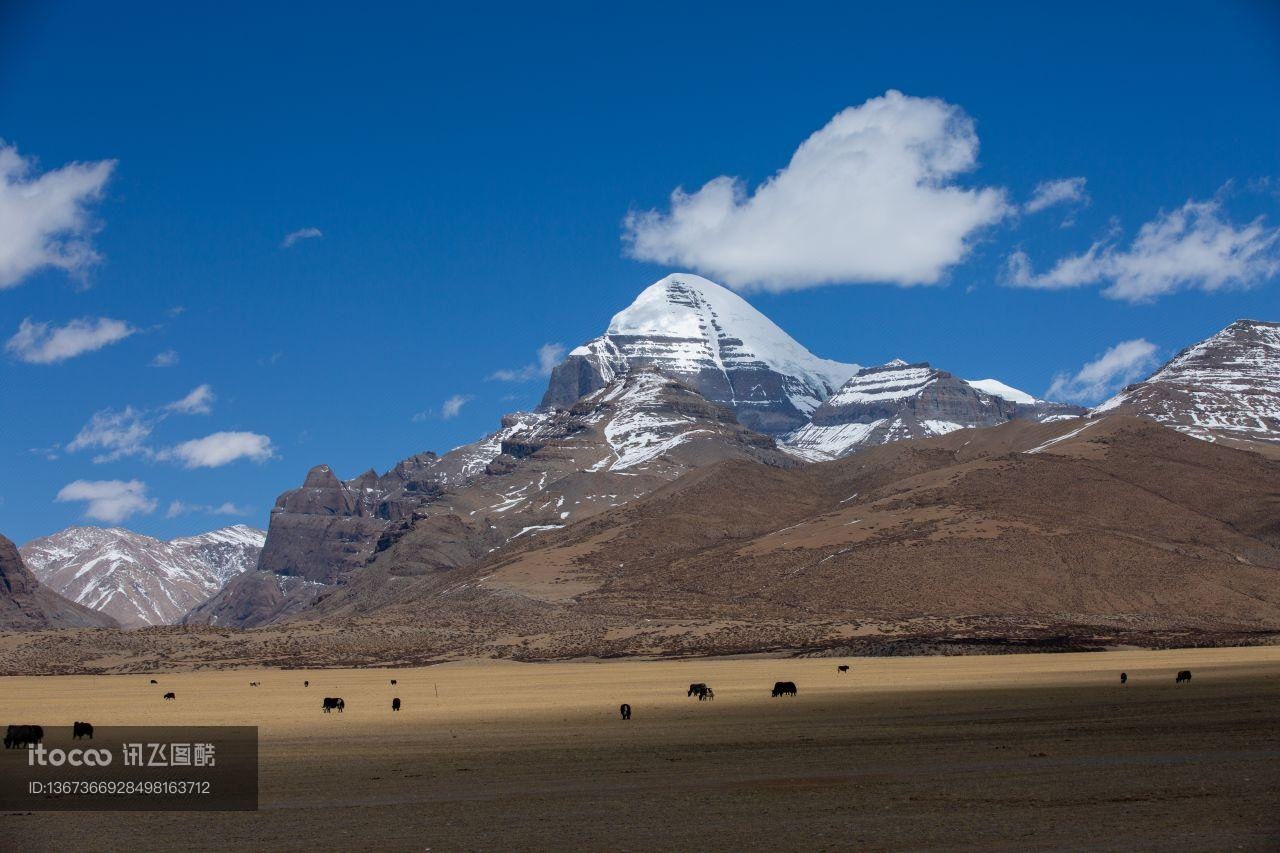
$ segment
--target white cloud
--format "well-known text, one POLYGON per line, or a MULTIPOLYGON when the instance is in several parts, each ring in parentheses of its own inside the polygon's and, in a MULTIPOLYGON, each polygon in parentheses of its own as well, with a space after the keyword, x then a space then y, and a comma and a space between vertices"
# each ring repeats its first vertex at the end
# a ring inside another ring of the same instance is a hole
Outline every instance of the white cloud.
POLYGON ((269 436, 249 432, 235 431, 213 433, 202 438, 190 440, 160 451, 156 454, 157 458, 178 461, 187 469, 220 467, 242 459, 263 462, 275 456, 269 436))
POLYGON ((139 455, 148 456, 152 453, 145 444, 153 429, 153 423, 144 413, 128 405, 123 411, 104 410, 94 413, 90 420, 67 446, 67 452, 94 449, 102 451, 93 461, 98 463, 114 461, 123 457, 139 455))
POLYGON ((1192 201, 1143 225, 1127 250, 1117 247, 1115 233, 1091 246, 1084 254, 1063 258, 1048 272, 1036 274, 1027 255, 1019 250, 1008 258, 1007 283, 1013 286, 1046 289, 1065 289, 1105 283, 1104 296, 1131 302, 1149 302, 1159 296, 1180 290, 1197 289, 1208 292, 1254 286, 1280 273, 1280 229, 1265 226, 1261 217, 1239 227, 1226 219, 1219 200, 1200 202, 1192 201))
POLYGON ((182 414, 209 414, 212 410, 212 403, 216 398, 210 385, 202 384, 194 389, 183 398, 168 404, 163 408, 167 411, 182 414))
POLYGON ((1030 200, 1024 205, 1024 210, 1029 213, 1036 213, 1052 206, 1062 204, 1081 204, 1089 202, 1086 190, 1086 177, 1074 177, 1042 182, 1037 185, 1030 200))
POLYGON ((460 412, 464 405, 474 399, 473 395, 459 395, 450 396, 442 405, 441 417, 447 420, 456 417, 460 412))
POLYGON ((247 506, 239 506, 229 501, 217 506, 205 504, 189 504, 179 500, 173 500, 166 511, 166 518, 174 518, 198 512, 210 515, 247 516, 252 510, 247 506))
POLYGON ((302 240, 321 238, 324 235, 320 229, 313 227, 309 227, 296 230, 286 235, 281 244, 281 248, 290 248, 302 240))
POLYGON ((567 348, 561 343, 546 343, 538 349, 536 361, 517 369, 504 369, 494 372, 489 378, 493 380, 520 382, 548 376, 564 357, 567 348))
POLYGON ((5 350, 20 360, 32 364, 50 364, 60 362, 88 352, 95 351, 131 336, 137 330, 125 322, 104 317, 75 319, 62 326, 54 326, 48 323, 36 323, 27 318, 22 321, 18 330, 6 343, 5 350))
POLYGON ((1014 212, 1001 188, 968 189, 953 183, 956 177, 975 168, 979 143, 973 122, 960 108, 936 98, 916 98, 893 91, 841 112, 798 147, 789 164, 751 192, 740 178, 718 176, 692 194, 678 188, 672 193, 670 213, 651 211, 630 214, 623 225, 629 254, 638 259, 693 268, 734 287, 780 291, 833 283, 881 282, 908 285, 937 283, 949 268, 965 259, 978 232, 1014 212))
POLYGON ((15 147, 0 142, 0 290, 16 286, 30 274, 44 267, 55 267, 74 275, 81 274, 100 259, 88 241, 94 228, 86 208, 98 199, 115 165, 114 160, 85 163, 72 163, 36 176, 33 160, 21 157, 15 147))
POLYGON ((1095 403, 1119 389, 1145 376, 1156 365, 1158 348, 1144 339, 1135 339, 1116 344, 1096 359, 1087 363, 1075 374, 1063 373, 1056 376, 1046 394, 1046 399, 1085 403, 1095 403))
POLYGON ((77 480, 64 486, 54 499, 58 502, 87 501, 85 515, 89 518, 110 523, 119 523, 134 514, 150 514, 156 507, 156 501, 148 497, 146 484, 138 480, 122 481, 118 480, 102 481, 77 480))
POLYGON ((180 360, 179 354, 174 349, 169 349, 156 354, 150 363, 150 366, 160 368, 176 366, 180 360))

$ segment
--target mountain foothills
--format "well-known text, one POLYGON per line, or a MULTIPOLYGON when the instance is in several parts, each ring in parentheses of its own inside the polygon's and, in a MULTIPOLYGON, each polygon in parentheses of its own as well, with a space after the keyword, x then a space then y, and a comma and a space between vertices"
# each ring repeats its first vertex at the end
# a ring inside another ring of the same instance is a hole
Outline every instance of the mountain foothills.
POLYGON ((346 481, 322 464, 276 502, 260 558, 226 559, 204 575, 170 557, 136 556, 189 548, 117 531, 75 528, 23 547, 27 561, 53 589, 135 626, 184 621, 186 626, 11 647, 35 672, 55 666, 131 667, 100 662, 172 656, 223 662, 387 663, 484 654, 530 659, 591 655, 847 650, 892 653, 1018 646, 1089 647, 1111 643, 1241 642, 1280 634, 1280 325, 1243 320, 1181 353, 1146 381, 1128 388, 1093 411, 1036 398, 994 379, 966 380, 923 362, 862 367, 815 357, 739 296, 695 275, 672 275, 646 289, 600 336, 572 351, 553 372, 540 408, 506 416, 493 434, 444 454, 424 453, 346 481))
POLYGON ((255 566, 266 534, 244 525, 235 525, 196 536, 163 541, 119 528, 75 527, 27 543, 20 549, 25 562, 43 585, 77 603, 110 616, 125 627, 166 624, 180 620, 188 611, 220 590, 232 577, 255 566))

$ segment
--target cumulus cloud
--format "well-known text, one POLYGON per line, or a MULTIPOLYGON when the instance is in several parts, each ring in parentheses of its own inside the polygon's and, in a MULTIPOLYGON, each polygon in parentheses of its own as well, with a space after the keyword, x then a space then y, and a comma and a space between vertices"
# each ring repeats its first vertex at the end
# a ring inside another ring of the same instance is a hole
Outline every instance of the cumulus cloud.
POLYGON ((212 410, 212 403, 216 399, 210 385, 202 384, 191 391, 183 398, 168 404, 163 408, 167 411, 182 414, 209 414, 212 410))
POLYGON ((191 504, 178 500, 173 500, 166 511, 166 518, 174 518, 195 513, 201 513, 209 515, 240 516, 247 516, 252 510, 247 506, 240 506, 228 501, 219 505, 199 504, 191 504))
POLYGON ((211 434, 202 438, 190 440, 162 450, 156 454, 157 458, 177 461, 188 469, 220 467, 242 459, 249 459, 256 462, 264 462, 274 457, 274 449, 268 436, 251 432, 237 431, 225 431, 211 434))
POLYGON ((553 370, 564 357, 567 348, 561 343, 546 343, 538 349, 535 362, 527 364, 517 369, 503 369, 495 372, 488 378, 495 380, 514 382, 521 382, 549 376, 553 370))
POLYGON ((180 360, 180 356, 175 350, 169 349, 156 354, 150 363, 151 367, 162 368, 176 366, 180 360))
POLYGON ((457 417, 464 405, 474 399, 473 395, 464 395, 458 394, 450 397, 442 404, 441 417, 447 420, 457 417))
POLYGON ((98 463, 114 461, 127 456, 148 456, 152 453, 146 444, 153 430, 153 422, 144 411, 128 406, 122 411, 104 410, 94 413, 89 421, 66 447, 67 452, 76 452, 82 450, 97 450, 101 452, 92 460, 98 463))
POLYGON ((1096 359, 1087 363, 1077 373, 1063 373, 1056 376, 1046 394, 1046 399, 1093 404, 1099 401, 1125 386, 1145 376, 1156 365, 1158 348, 1144 339, 1133 339, 1116 344, 1096 359))
POLYGON ((313 227, 308 227, 293 231, 285 236, 281 244, 281 248, 290 248, 299 242, 304 240, 321 238, 324 235, 320 229, 313 227))
POLYGON ((18 331, 6 342, 5 350, 23 362, 34 364, 51 364, 67 360, 85 353, 95 351, 131 336, 138 330, 123 321, 103 317, 75 319, 62 326, 32 322, 28 317, 21 322, 18 331))
POLYGON ((1143 225, 1128 248, 1120 248, 1116 231, 1103 240, 1097 241, 1085 253, 1060 259, 1048 272, 1036 273, 1026 253, 1017 251, 1008 258, 1006 283, 1013 286, 1054 290, 1104 284, 1103 295, 1134 303, 1151 301, 1160 296, 1180 290, 1200 289, 1207 292, 1256 286, 1280 273, 1280 229, 1265 226, 1262 216, 1242 226, 1229 222, 1218 200, 1201 202, 1192 201, 1143 225))
POLYGON ((1086 177, 1073 177, 1042 182, 1037 185, 1031 197, 1024 206, 1026 213, 1036 213, 1053 206, 1063 204, 1084 204, 1088 202, 1088 195, 1086 191, 1086 177))
POLYGON ((669 212, 632 212, 623 223, 628 253, 638 259, 696 269, 733 287, 780 291, 833 283, 889 283, 908 285, 937 283, 948 269, 966 258, 978 233, 1013 212, 1003 189, 959 187, 954 179, 976 167, 979 144, 973 121, 958 107, 935 98, 918 98, 893 91, 846 109, 800 145, 787 165, 752 191, 738 178, 721 175, 691 194, 678 187, 672 194, 669 212))
POLYGON ((135 514, 149 514, 155 510, 157 502, 147 496, 147 485, 139 480, 122 481, 118 480, 100 481, 77 480, 64 486, 54 499, 58 502, 86 501, 85 515, 89 518, 109 523, 119 523, 135 514))
POLYGON ((58 268, 74 275, 81 274, 100 259, 89 240, 94 228, 87 209, 100 198, 104 187, 116 164, 114 160, 71 164, 37 175, 34 161, 21 156, 15 147, 0 141, 0 290, 16 286, 31 273, 46 267, 58 268))

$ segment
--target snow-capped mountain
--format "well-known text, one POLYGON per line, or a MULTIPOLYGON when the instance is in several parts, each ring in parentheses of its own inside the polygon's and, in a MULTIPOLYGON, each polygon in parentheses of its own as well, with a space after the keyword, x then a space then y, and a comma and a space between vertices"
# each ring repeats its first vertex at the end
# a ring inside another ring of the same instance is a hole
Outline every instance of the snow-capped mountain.
POLYGON ((225 625, 258 625, 298 610, 374 560, 399 575, 423 574, 465 566, 518 539, 532 537, 625 504, 697 468, 727 459, 743 459, 788 467, 799 463, 777 449, 773 438, 742 428, 732 412, 651 368, 637 368, 616 377, 569 408, 507 415, 496 433, 439 457, 426 453, 382 476, 366 475, 344 482, 326 465, 311 469, 302 487, 281 495, 273 511, 260 569, 235 578, 220 594, 192 612, 187 621, 225 625), (413 471, 407 480, 395 471, 413 471))
POLYGON ((861 448, 902 440, 937 436, 965 428, 994 426, 1015 418, 1044 421, 1083 415, 1082 408, 1043 401, 994 379, 967 381, 924 363, 910 364, 898 359, 884 365, 862 369, 812 413, 809 423, 781 439, 784 448, 809 461, 823 461, 845 456, 861 448))
POLYGON ((110 617, 67 600, 40 583, 25 564, 17 548, 9 539, 0 534, 0 631, 31 631, 56 628, 93 627, 119 627, 110 617))
POLYGON ((126 628, 172 623, 222 588, 231 578, 256 566, 266 533, 242 524, 165 542, 121 528, 75 527, 27 543, 19 550, 30 569, 41 582, 69 600, 109 615, 126 628))
POLYGON ((1145 416, 1196 437, 1209 440, 1225 439, 1280 442, 1280 323, 1240 319, 1205 340, 1184 349, 1145 381, 1128 387, 1093 410, 1094 415, 1126 414, 1145 416))
POLYGON ((643 291, 630 306, 614 316, 604 334, 576 348, 554 372, 542 402, 543 408, 566 408, 634 368, 648 366, 691 387, 710 401, 730 407, 744 427, 768 434, 782 434, 803 425, 814 410, 859 367, 816 357, 738 295, 706 279, 686 273, 667 276, 643 291))

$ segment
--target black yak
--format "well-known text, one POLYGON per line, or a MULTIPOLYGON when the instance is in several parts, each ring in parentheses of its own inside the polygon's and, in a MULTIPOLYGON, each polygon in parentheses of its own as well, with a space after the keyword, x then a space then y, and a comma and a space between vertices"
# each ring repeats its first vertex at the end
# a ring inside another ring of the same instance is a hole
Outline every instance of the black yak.
POLYGON ((797 687, 794 682, 787 681, 785 682, 780 681, 775 683, 771 695, 774 698, 787 695, 794 696, 798 695, 797 687))
POLYGON ((76 721, 73 725, 73 738, 78 739, 86 737, 92 740, 94 735, 94 728, 90 723, 86 722, 76 721))
POLYGON ((173 692, 166 692, 163 697, 166 700, 176 700, 176 694, 173 692))
POLYGON ((1187 670, 1184 670, 1177 673, 1175 683, 1190 682, 1192 675, 1191 671, 1187 670))
POLYGON ((845 673, 849 671, 850 667, 847 665, 838 665, 837 669, 839 673, 845 673))
POLYGON ((622 720, 629 720, 631 717, 631 706, 624 702, 620 707, 620 713, 622 720))
POLYGON ((401 710, 401 701, 399 697, 395 697, 392 701, 392 708, 393 712, 401 710))
POLYGON ((338 697, 325 697, 323 701, 322 709, 324 713, 330 713, 333 709, 337 709, 340 713, 344 711, 345 704, 342 698, 338 697))

